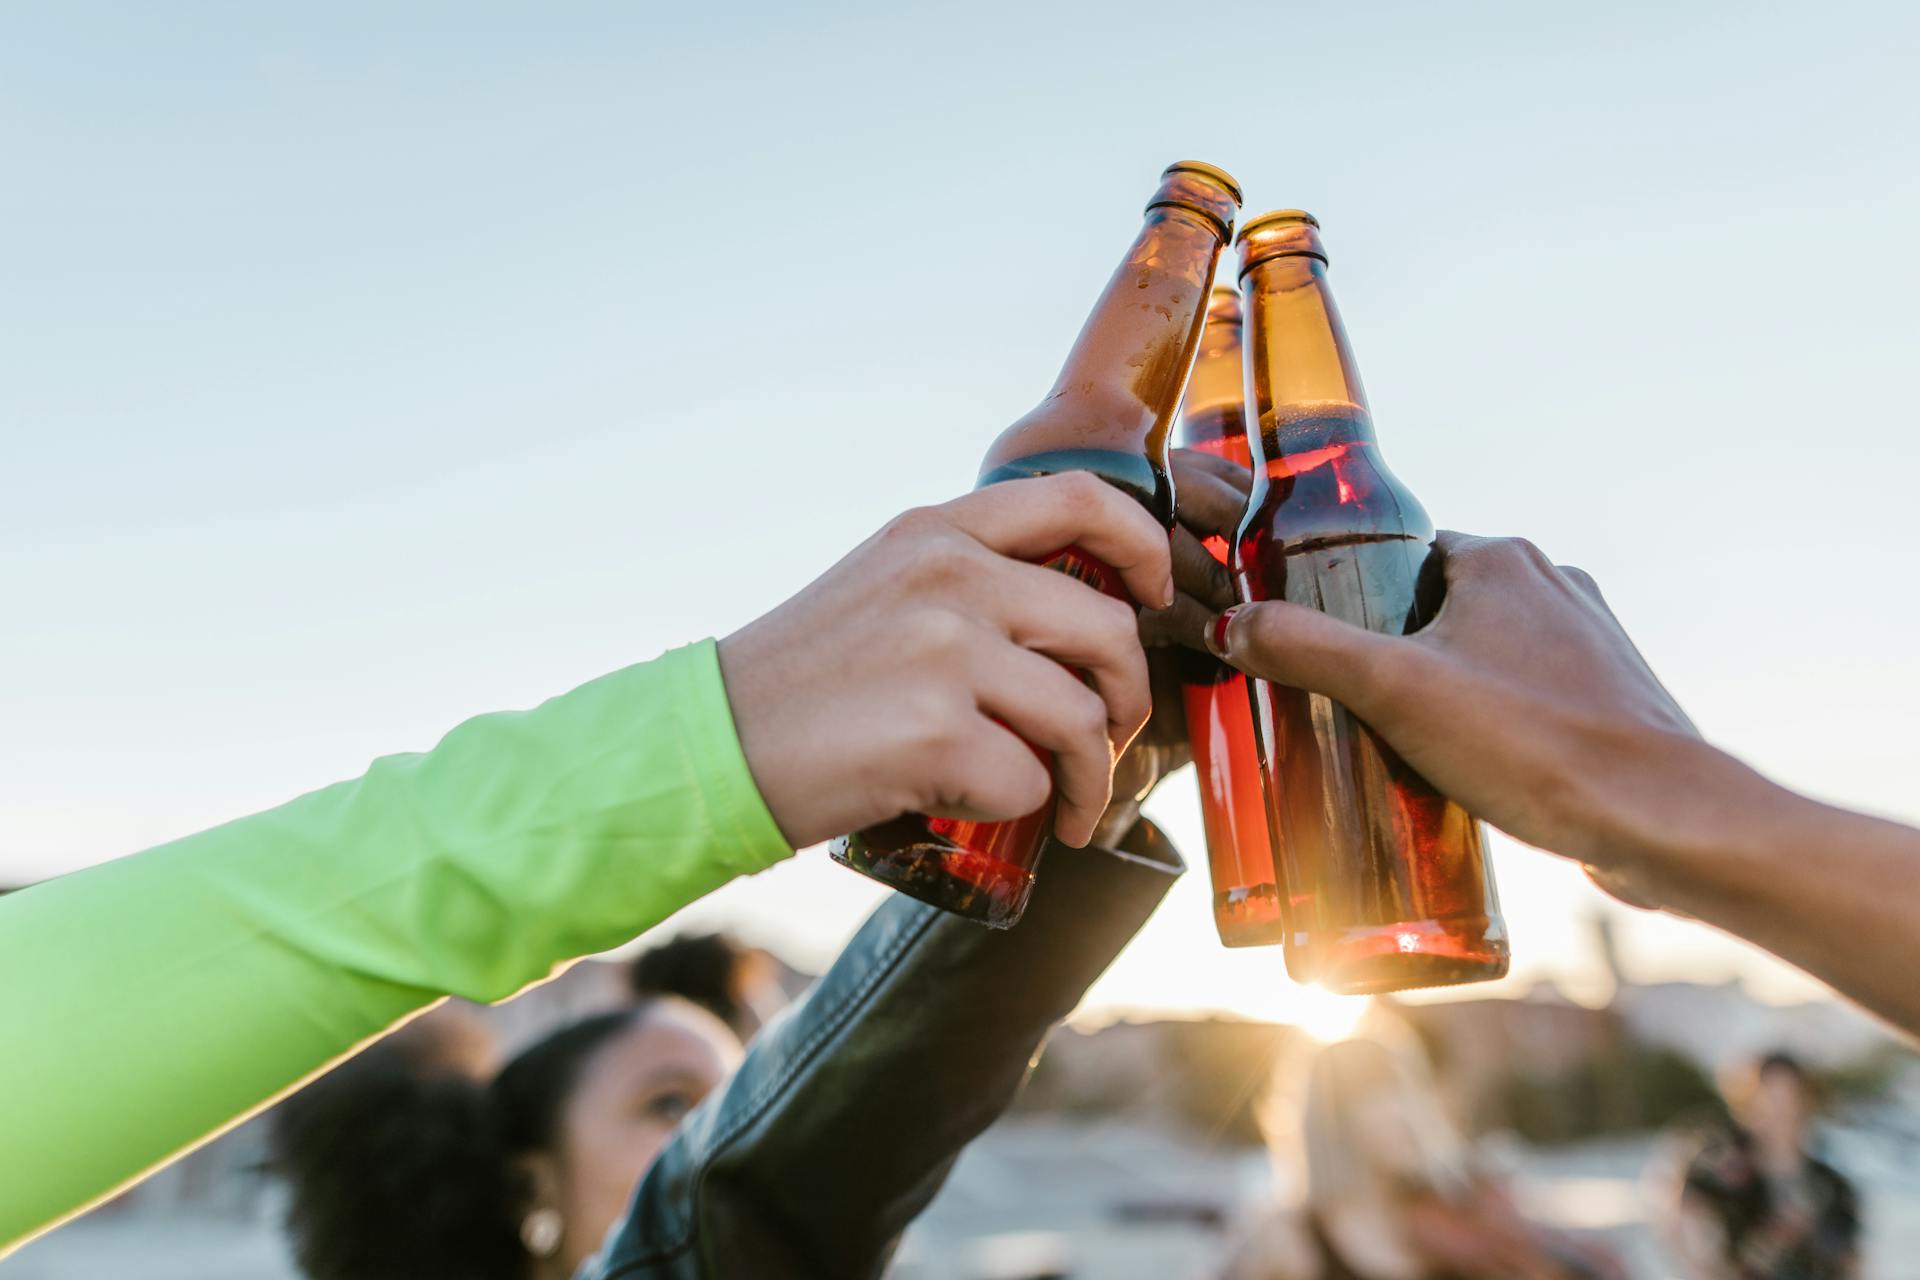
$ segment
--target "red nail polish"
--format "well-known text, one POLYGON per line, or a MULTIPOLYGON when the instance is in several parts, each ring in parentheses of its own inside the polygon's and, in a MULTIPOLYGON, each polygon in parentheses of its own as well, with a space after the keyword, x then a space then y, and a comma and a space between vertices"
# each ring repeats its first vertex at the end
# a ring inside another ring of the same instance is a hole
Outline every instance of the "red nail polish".
POLYGON ((1226 640, 1227 629, 1233 617, 1241 607, 1237 605, 1225 610, 1216 617, 1208 631, 1206 637, 1209 649, 1218 657, 1224 657, 1227 649, 1226 640))

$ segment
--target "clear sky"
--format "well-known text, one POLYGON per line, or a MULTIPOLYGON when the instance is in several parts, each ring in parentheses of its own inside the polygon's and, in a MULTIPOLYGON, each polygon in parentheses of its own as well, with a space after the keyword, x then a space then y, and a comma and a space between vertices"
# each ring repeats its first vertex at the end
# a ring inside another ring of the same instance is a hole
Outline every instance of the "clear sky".
MULTIPOLYGON (((684 640, 726 632, 790 593, 898 509, 965 489, 987 441, 1042 394, 1167 161, 1199 157, 1240 176, 1252 211, 1298 205, 1320 215, 1387 455, 1444 526, 1525 535, 1594 573, 1656 667, 1710 736, 1782 780, 1828 798, 1920 820, 1911 725, 1920 722, 1920 623, 1911 540, 1920 272, 1920 9, 1900 4, 965 5, 156 5, 77 3, 0 10, 0 879, 32 878, 130 851, 359 772, 375 754, 424 747, 466 714, 525 704, 684 640)), ((1297 1010, 1274 953, 1220 951, 1191 876, 1102 985, 1102 1002, 1297 1010)), ((878 893, 816 852, 697 909, 816 961, 829 956, 878 893)), ((1549 974, 1592 990, 1593 954, 1578 921, 1600 901, 1570 868, 1504 842, 1497 853, 1522 981, 1549 974)), ((1624 930, 1639 976, 1753 974, 1781 995, 1794 984, 1701 928, 1637 917, 1624 930)), ((1183 775, 1155 807, 1197 857, 1197 808, 1183 775)))

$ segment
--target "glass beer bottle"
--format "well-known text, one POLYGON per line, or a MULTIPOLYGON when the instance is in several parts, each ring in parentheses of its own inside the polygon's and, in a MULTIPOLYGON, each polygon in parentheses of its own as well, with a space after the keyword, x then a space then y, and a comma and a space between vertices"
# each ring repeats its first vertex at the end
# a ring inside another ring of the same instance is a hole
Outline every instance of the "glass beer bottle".
MULTIPOLYGON (((1077 470, 1090 471, 1134 497, 1171 529, 1175 501, 1167 461, 1170 429, 1197 351, 1207 295, 1239 207, 1239 187, 1226 172, 1199 162, 1179 162, 1168 168, 1146 210, 1143 227, 1089 316, 1049 396, 1000 435, 987 452, 977 484, 1077 470)), ((996 928, 1012 927, 1024 910, 1043 845, 1052 827, 1056 802, 1052 797, 1040 809, 1019 819, 994 823, 912 814, 843 837, 831 846, 834 859, 919 899, 996 928)), ((1125 590, 1112 569, 1073 546, 1041 558, 1043 563, 1124 600, 1125 590)))
MULTIPOLYGON (((1186 721, 1199 788, 1213 893, 1213 913, 1219 938, 1228 947, 1278 944, 1285 938, 1282 905, 1276 879, 1247 679, 1238 671, 1206 654, 1180 648, 1177 652, 1186 721)), ((1180 444, 1250 468, 1251 464, 1244 412, 1241 302, 1236 289, 1220 284, 1210 294, 1200 349, 1181 412, 1180 444)), ((1229 559, 1228 539, 1214 537, 1203 544, 1224 565, 1229 559)))
MULTIPOLYGON (((1245 388, 1253 424, 1254 486, 1230 562, 1242 601, 1289 600, 1383 633, 1412 633, 1437 610, 1441 587, 1430 519, 1412 493, 1388 470, 1379 452, 1356 365, 1326 280, 1326 256, 1313 217, 1286 209, 1249 220, 1238 239, 1248 347, 1245 388)), ((1255 708, 1279 873, 1288 894, 1288 972, 1341 993, 1366 993, 1495 979, 1507 971, 1510 956, 1479 822, 1438 793, 1343 707, 1320 695, 1255 680, 1255 708)))

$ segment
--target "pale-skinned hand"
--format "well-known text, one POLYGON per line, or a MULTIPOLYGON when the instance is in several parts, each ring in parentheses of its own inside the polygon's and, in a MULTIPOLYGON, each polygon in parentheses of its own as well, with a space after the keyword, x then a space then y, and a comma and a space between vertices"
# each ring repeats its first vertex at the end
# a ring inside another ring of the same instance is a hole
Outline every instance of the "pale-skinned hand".
POLYGON ((790 843, 801 847, 911 811, 979 820, 1013 819, 1039 808, 1057 784, 1056 838, 1085 845, 1109 799, 1113 764, 1147 720, 1151 703, 1135 608, 1031 561, 1073 544, 1112 566, 1135 599, 1157 607, 1174 600, 1168 535, 1137 501, 1087 473, 1004 482, 896 518, 794 598, 720 642, 720 662, 743 751, 771 813, 790 843), (1052 774, 1023 738, 1053 758, 1052 774))

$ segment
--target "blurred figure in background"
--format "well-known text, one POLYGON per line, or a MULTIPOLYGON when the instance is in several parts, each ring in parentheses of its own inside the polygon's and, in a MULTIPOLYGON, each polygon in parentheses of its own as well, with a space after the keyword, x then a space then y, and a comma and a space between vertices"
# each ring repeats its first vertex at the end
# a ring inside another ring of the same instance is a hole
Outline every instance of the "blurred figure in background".
POLYGON ((629 990, 640 1000, 665 995, 679 996, 710 1011, 728 1025, 743 1042, 750 1040, 762 1025, 791 1001, 780 983, 780 963, 767 951, 747 946, 725 933, 682 935, 645 950, 633 959, 627 973, 629 990))
POLYGON ((1221 1280, 1622 1280, 1626 1273, 1608 1251, 1527 1222, 1500 1185, 1474 1168, 1470 1148, 1446 1116, 1424 1055, 1411 1037, 1383 1034, 1326 1045, 1304 1060, 1282 1067, 1268 1111, 1268 1130, 1283 1182, 1297 1189, 1296 1205, 1276 1205, 1242 1236, 1221 1280))
POLYGON ((496 1072, 468 1027, 448 1025, 437 1013, 360 1055, 286 1100, 274 1114, 271 1165, 291 1186, 288 1225, 301 1271, 315 1280, 566 1280, 599 1244, 625 1209, 634 1187, 683 1117, 724 1079, 742 1057, 740 1041, 716 1016, 681 998, 662 997, 571 1023, 529 1047, 496 1072))
POLYGON ((1856 1191, 1844 1175, 1809 1153, 1811 1129, 1819 1110, 1819 1088, 1804 1066, 1791 1055, 1775 1051, 1737 1076, 1725 1091, 1733 1124, 1696 1142, 1678 1180, 1671 1217, 1664 1225, 1670 1246, 1692 1280, 1848 1280, 1859 1273, 1860 1216, 1856 1191))

